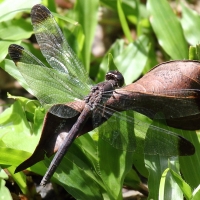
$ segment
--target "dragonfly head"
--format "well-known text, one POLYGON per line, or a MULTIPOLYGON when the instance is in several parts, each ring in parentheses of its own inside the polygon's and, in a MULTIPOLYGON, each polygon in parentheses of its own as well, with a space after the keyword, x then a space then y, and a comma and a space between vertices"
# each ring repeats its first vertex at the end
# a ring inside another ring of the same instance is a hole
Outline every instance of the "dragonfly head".
POLYGON ((114 71, 109 71, 106 75, 106 79, 107 81, 112 80, 116 81, 115 82, 115 87, 122 87, 124 83, 124 78, 122 74, 118 71, 116 70, 112 70, 114 71))

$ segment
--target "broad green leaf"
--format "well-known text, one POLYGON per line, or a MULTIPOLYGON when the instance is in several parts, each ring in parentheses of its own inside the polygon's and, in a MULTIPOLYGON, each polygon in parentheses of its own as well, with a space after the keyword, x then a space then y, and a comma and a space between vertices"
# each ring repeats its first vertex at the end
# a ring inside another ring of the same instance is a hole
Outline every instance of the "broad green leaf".
MULTIPOLYGON (((171 169, 175 170, 176 173, 180 173, 178 157, 171 157, 166 155, 166 156, 153 155, 149 155, 145 154, 145 163, 149 173, 148 183, 149 189, 150 195, 149 193, 149 198, 157 199, 159 194, 159 199, 173 199, 173 196, 176 195, 176 199, 182 199, 182 194, 177 184, 170 174, 171 173, 167 173, 166 169, 170 167, 171 169), (163 174, 164 170, 166 172, 163 174)), ((174 152, 177 152, 174 154, 178 155, 177 148, 177 146, 173 144, 175 142, 176 145, 176 138, 174 135, 173 137, 168 134, 162 136, 163 143, 157 144, 158 143, 156 139, 158 136, 159 138, 159 133, 155 134, 155 131, 149 129, 147 133, 147 136, 145 142, 145 153, 147 150, 147 152, 155 148, 160 145, 160 146, 159 150, 164 151, 169 151, 169 155, 174 152), (170 147, 168 146, 170 145, 165 146, 165 142, 169 140, 170 142, 171 140, 170 147), (154 138, 152 138, 153 136, 154 134, 154 138)), ((165 125, 165 121, 164 120, 160 120, 158 121, 154 121, 153 124, 154 125, 159 127, 176 133, 179 134, 179 132, 172 128, 165 125)), ((189 131, 185 131, 184 133, 189 135, 189 131)), ((184 156, 188 158, 193 156, 184 156)), ((182 158, 181 156, 180 159, 182 158)))
MULTIPOLYGON (((37 143, 40 136, 40 134, 36 134, 41 132, 41 123, 37 130, 38 132, 33 133, 30 125, 26 118, 25 113, 22 106, 19 101, 16 101, 12 106, 4 111, 0 116, 0 125, 1 127, 0 138, 6 145, 6 146, 10 148, 23 150, 31 152, 35 149, 37 143)), ((43 116, 44 118, 44 113, 43 116)))
POLYGON ((29 157, 30 155, 31 154, 25 151, 19 150, 12 148, 4 147, 0 147, 1 152, 0 159, 0 164, 3 165, 11 165, 16 167, 18 165, 25 159, 29 157))
MULTIPOLYGON (((101 179, 96 171, 97 169, 97 148, 90 135, 85 135, 75 140, 75 141, 72 145, 62 161, 53 177, 54 181, 60 184, 72 195, 77 199, 83 199, 87 200, 88 196, 92 199, 103 199, 103 194, 106 193, 106 190, 101 179)), ((47 167, 49 166, 51 160, 46 158, 45 162, 47 167)))
POLYGON ((188 7, 183 3, 181 4, 182 10, 182 15, 181 22, 183 29, 186 40, 192 45, 195 45, 199 44, 199 38, 200 32, 199 28, 200 20, 200 15, 195 11, 188 7))
MULTIPOLYGON (((154 47, 155 49, 154 44, 151 43, 149 49, 148 59, 146 63, 145 67, 143 71, 143 74, 145 74, 149 72, 152 68, 158 64, 157 57, 156 53, 154 49, 154 47)), ((151 42, 151 37, 150 40, 151 42)))
POLYGON ((140 155, 134 152, 133 157, 133 163, 136 169, 137 169, 137 173, 138 171, 143 177, 148 178, 148 171, 146 167, 145 168, 144 155, 140 155))
POLYGON ((19 100, 21 105, 22 107, 23 105, 24 110, 33 114, 37 108, 38 107, 40 106, 40 102, 39 104, 38 100, 33 100, 25 98, 26 97, 15 96, 8 94, 8 98, 13 98, 11 99, 19 100))
MULTIPOLYGON (((25 194, 29 194, 26 183, 26 177, 24 173, 22 172, 20 172, 16 174, 14 174, 14 171, 16 167, 17 166, 23 161, 27 158, 30 157, 31 154, 25 151, 17 150, 18 149, 13 149, 6 147, 0 147, 1 154, 0 155, 0 164, 9 166, 10 165, 7 169, 10 174, 15 181, 18 185, 23 193, 25 194)), ((32 167, 34 170, 35 168, 38 170, 33 171, 40 174, 40 173, 44 174, 45 171, 43 170, 44 166, 45 165, 39 164, 37 164, 32 167), (38 166, 40 167, 37 167, 38 166)), ((2 194, 1 192, 0 194, 2 194)))
MULTIPOLYGON (((95 174, 97 163, 96 153, 96 149, 95 145, 92 145, 92 141, 90 137, 86 135, 77 140, 78 146, 74 144, 71 148, 67 155, 66 159, 64 158, 56 173, 54 175, 54 180, 60 184, 71 193, 74 197, 83 199, 87 199, 89 196, 94 197, 97 199, 102 199, 102 193, 106 193, 100 178, 95 174), (77 188, 82 188, 81 192, 77 192, 77 188), (90 185, 85 184, 86 182, 91 183, 90 185), (83 184, 85 186, 83 189, 83 184), (87 139, 85 140, 85 136, 87 139), (93 186, 96 185, 96 187, 93 186)), ((7 147, 1 147, 0 163, 6 165, 11 165, 16 166, 30 156, 30 154, 16 149, 12 149, 7 147)), ((32 137, 34 136, 26 138, 26 134, 23 133, 23 137, 19 136, 20 131, 18 130, 16 134, 18 134, 20 141, 20 147, 14 146, 13 148, 25 149, 28 151, 33 151, 35 145, 31 145, 32 140, 36 140, 32 137), (26 143, 29 147, 24 144, 26 143)), ((46 168, 39 163, 29 168, 33 171, 42 175, 45 173, 46 168)), ((23 183, 23 179, 18 179, 18 183, 20 187, 26 189, 23 183)), ((48 159, 45 161, 48 167, 51 161, 48 159)), ((15 111, 20 114, 19 112, 19 108, 15 106, 15 111)), ((15 138, 12 133, 12 141, 16 142, 15 138)), ((4 129, 10 127, 8 123, 8 127, 4 126, 7 124, 3 123, 4 129)), ((20 122, 18 126, 23 126, 24 122, 20 122)), ((7 113, 4 113, 3 120, 7 121, 4 117, 7 113)), ((17 123, 16 125, 10 124, 11 127, 16 127, 17 123)), ((21 120, 27 121, 22 117, 21 120)), ((8 146, 9 142, 5 141, 8 146)), ((8 108, 7 111, 9 113, 8 108)))
POLYGON ((149 199, 160 199, 164 200, 167 199, 173 199, 174 196, 176 196, 176 199, 182 199, 182 193, 181 193, 179 188, 176 183, 169 174, 165 173, 167 172, 169 157, 156 155, 152 156, 148 155, 145 155, 145 163, 147 168, 149 172, 148 182, 149 192, 149 199))
POLYGON ((134 154, 124 151, 118 150, 112 147, 111 145, 100 139, 99 138, 98 144, 99 166, 99 174, 103 180, 105 187, 107 188, 107 192, 111 200, 112 199, 122 199, 122 188, 125 176, 130 171, 132 164, 132 155, 134 154))
POLYGON ((13 18, 16 14, 17 12, 21 12, 21 10, 28 10, 36 4, 41 3, 41 0, 36 0, 28 1, 28 2, 25 0, 11 1, 13 0, 6 0, 2 2, 0 6, 0 22, 9 20, 13 18))
POLYGON ((29 21, 22 19, 16 19, 14 20, 3 22, 0 24, 0 38, 3 40, 9 40, 10 42, 12 41, 16 42, 15 41, 21 40, 25 38, 29 38, 32 34, 33 33, 32 28, 32 27, 29 21))
POLYGON ((186 41, 184 37, 182 28, 178 19, 174 13, 167 0, 162 0, 158 1, 152 0, 148 0, 147 5, 147 7, 150 13, 150 21, 157 38, 160 45, 172 59, 187 59, 188 57, 188 49, 186 41))
POLYGON ((129 84, 136 80, 141 74, 146 64, 148 58, 149 48, 149 40, 146 36, 142 35, 144 36, 140 36, 137 40, 132 43, 131 43, 125 48, 123 52, 116 57, 114 57, 114 61, 118 70, 122 73, 125 79, 125 83, 128 84, 129 84))
MULTIPOLYGON (((108 60, 108 56, 110 56, 107 54, 112 54, 113 59, 123 52, 124 50, 124 41, 122 40, 116 40, 116 42, 112 45, 108 51, 104 56, 104 58, 103 58, 101 63, 100 66, 99 72, 97 76, 97 82, 100 82, 105 80, 105 76, 106 74, 109 70, 108 66, 109 66, 108 60)), ((114 60, 113 61, 114 63, 114 60)))
MULTIPOLYGON (((175 195, 177 200, 179 199, 181 200, 183 199, 183 195, 179 187, 171 175, 168 170, 169 168, 167 168, 164 172, 161 179, 159 191, 159 199, 164 199, 162 200, 169 199, 173 199, 173 198, 175 195)), ((168 167, 169 167, 178 173, 180 173, 180 168, 179 164, 178 157, 174 157, 169 159, 168 167)))
POLYGON ((163 171, 168 167, 168 159, 165 157, 157 155, 145 155, 145 164, 148 170, 149 174, 148 181, 149 195, 149 199, 158 199, 159 193, 159 188, 160 180, 162 176, 163 171))

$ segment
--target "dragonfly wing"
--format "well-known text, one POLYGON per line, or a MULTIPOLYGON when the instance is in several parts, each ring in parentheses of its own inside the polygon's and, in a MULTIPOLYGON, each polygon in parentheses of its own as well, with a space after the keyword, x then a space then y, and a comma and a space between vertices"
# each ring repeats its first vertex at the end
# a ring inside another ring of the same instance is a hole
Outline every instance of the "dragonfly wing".
POLYGON ((110 113, 110 118, 103 124, 99 128, 100 136, 106 141, 116 148, 128 151, 134 151, 137 153, 143 153, 151 155, 155 155, 156 154, 168 156, 186 155, 190 155, 194 154, 195 150, 193 144, 184 138, 170 131, 148 123, 142 122, 141 120, 137 119, 137 115, 132 111, 128 111, 121 113, 115 111, 109 108, 105 108, 104 112, 108 118, 110 113))
POLYGON ((77 79, 77 84, 83 89, 89 86, 91 82, 86 71, 81 63, 65 39, 56 21, 51 13, 47 8, 42 5, 37 4, 33 7, 31 11, 31 18, 34 29, 35 34, 42 53, 51 67, 55 69, 64 73, 67 73, 77 79))
POLYGON ((56 104, 52 106, 49 110, 49 112, 61 118, 65 118, 65 119, 74 117, 79 114, 80 114, 80 112, 74 108, 69 106, 69 105, 60 104, 56 104))
POLYGON ((114 113, 113 116, 105 122, 98 128, 100 135, 101 138, 110 144, 117 149, 128 151, 135 151, 137 142, 134 133, 133 125, 130 126, 130 123, 124 123, 124 121, 121 121, 114 113))
MULTIPOLYGON (((109 101, 109 106, 115 107, 121 110, 134 110, 143 114, 151 118, 154 118, 156 114, 156 118, 161 120, 164 116, 165 119, 172 119, 190 116, 195 115, 200 115, 200 90, 196 89, 189 89, 171 90, 167 90, 158 92, 152 91, 153 92, 148 91, 144 92, 145 91, 132 91, 121 88, 117 89, 113 92, 115 98, 109 101), (163 113, 161 116, 157 115, 158 112, 163 113)), ((105 94, 105 99, 111 94, 105 94)))
MULTIPOLYGON (((82 91, 81 88, 77 87, 76 80, 69 76, 69 75, 47 67, 33 55, 22 47, 17 45, 10 45, 9 50, 9 54, 12 60, 14 61, 20 72, 30 87, 33 93, 43 105, 47 105, 49 107, 57 103, 64 103, 75 100, 76 97, 82 99, 86 94, 80 95, 82 91)), ((86 88, 85 90, 87 94, 91 90, 86 88)))

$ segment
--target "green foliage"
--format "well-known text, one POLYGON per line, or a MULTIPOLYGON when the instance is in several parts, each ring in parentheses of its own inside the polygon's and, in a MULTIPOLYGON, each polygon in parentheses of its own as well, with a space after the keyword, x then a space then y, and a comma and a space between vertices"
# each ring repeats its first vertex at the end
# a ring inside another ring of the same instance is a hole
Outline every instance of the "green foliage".
MULTIPOLYGON (((126 84, 133 82, 157 64, 158 58, 156 52, 161 53, 159 58, 163 61, 174 59, 187 59, 189 54, 189 59, 199 59, 199 28, 200 16, 185 5, 181 4, 183 18, 179 18, 166 0, 148 0, 146 5, 139 1, 121 0, 83 0, 77 0, 75 8, 69 11, 68 15, 55 14, 64 33, 72 48, 83 62, 87 70, 96 82, 102 81, 108 69, 119 69, 125 77, 126 84), (97 12, 100 5, 108 9, 114 13, 115 18, 104 19, 104 23, 108 23, 109 27, 122 26, 123 31, 129 42, 127 45, 122 38, 114 42, 103 58, 91 58, 91 48, 97 23, 97 12), (90 67, 90 60, 98 62, 98 67, 90 67), (130 31, 133 26, 137 37, 133 39, 130 31), (198 47, 191 47, 188 52, 188 44, 198 47)), ((200 167, 199 158, 200 152, 199 135, 194 132, 173 129, 163 125, 155 124, 165 129, 173 131, 185 137, 195 145, 196 151, 194 156, 169 158, 165 156, 139 154, 118 150, 96 137, 99 131, 95 129, 92 133, 83 135, 74 142, 52 179, 63 187, 77 199, 122 199, 122 186, 125 185, 140 190, 141 181, 135 170, 131 168, 132 164, 142 176, 148 178, 149 198, 156 199, 183 199, 183 195, 187 199, 199 199, 200 167)), ((26 183, 26 178, 23 172, 13 174, 15 168, 32 154, 39 140, 44 116, 44 110, 37 101, 33 101, 22 97, 9 96, 17 101, 0 115, 0 163, 1 167, 0 176, 0 200, 2 193, 6 199, 12 199, 5 185, 5 177, 2 169, 7 169, 24 194, 31 196, 26 183)), ((29 38, 33 32, 29 17, 22 18, 24 11, 29 12, 32 6, 42 2, 37 0, 28 2, 23 0, 14 1, 4 0, 0 5, 0 60, 2 68, 18 80, 23 87, 31 93, 28 85, 14 65, 10 60, 6 59, 8 46, 13 43, 20 44, 29 50, 41 60, 46 63, 40 52, 24 40, 29 38)), ((46 159, 28 169, 43 176, 50 163, 51 159, 46 159)), ((50 1, 46 1, 46 5, 56 13, 55 5, 50 1)), ((142 116, 138 116, 143 121, 149 123, 149 120, 142 116)))
POLYGON ((12 200, 11 194, 10 193, 8 189, 5 185, 5 180, 3 179, 8 179, 8 175, 4 172, 2 168, 0 168, 0 199, 3 200, 3 199, 12 200))

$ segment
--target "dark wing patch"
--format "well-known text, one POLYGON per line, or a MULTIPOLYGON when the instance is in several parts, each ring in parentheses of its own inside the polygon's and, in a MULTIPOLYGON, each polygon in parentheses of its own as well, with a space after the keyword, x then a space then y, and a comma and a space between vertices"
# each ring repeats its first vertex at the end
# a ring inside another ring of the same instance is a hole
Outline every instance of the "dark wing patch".
POLYGON ((21 60, 24 48, 18 45, 13 44, 9 46, 8 52, 11 58, 15 63, 17 66, 17 63, 21 60))

